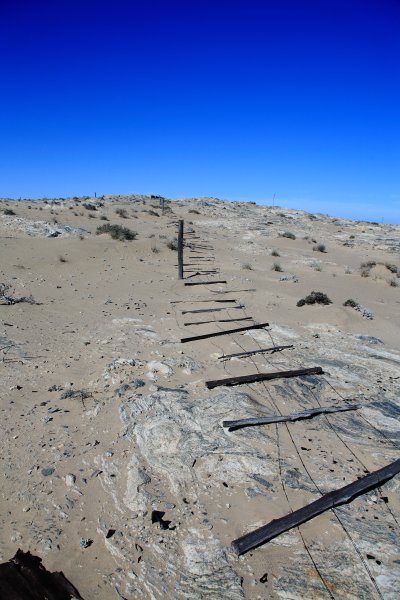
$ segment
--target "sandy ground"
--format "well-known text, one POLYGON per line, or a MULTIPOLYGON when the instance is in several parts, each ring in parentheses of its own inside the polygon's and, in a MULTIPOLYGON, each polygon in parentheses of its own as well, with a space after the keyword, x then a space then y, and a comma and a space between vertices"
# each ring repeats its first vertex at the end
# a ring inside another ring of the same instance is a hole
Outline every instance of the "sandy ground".
POLYGON ((62 570, 86 600, 117 598, 399 598, 400 584, 398 477, 349 504, 321 516, 238 558, 230 547, 233 539, 399 458, 400 319, 400 265, 400 226, 354 222, 298 211, 205 199, 167 202, 164 216, 157 197, 111 197, 60 201, 0 202, 0 280, 13 298, 32 296, 35 302, 0 303, 1 445, 0 560, 9 560, 19 548, 40 555, 48 570, 62 570), (291 423, 248 428, 230 432, 222 426, 222 420, 274 414, 286 414, 318 406, 341 406, 350 400, 360 403, 360 410, 291 423), (204 381, 258 372, 287 370, 321 365, 324 376, 311 376, 208 390, 204 381), (177 252, 167 246, 175 238, 177 219, 185 219, 186 242, 184 282, 177 280, 177 252), (265 329, 182 344, 181 338, 268 321, 265 329), (137 231, 137 239, 123 242, 95 233, 98 226, 110 222, 137 231), (290 350, 222 361, 219 356, 277 345, 294 345, 290 350), (296 302, 314 291, 325 292, 333 304, 297 307, 296 302), (227 284, 184 286, 185 282, 217 280, 226 280, 227 284), (352 298, 362 309, 342 305, 352 298), (196 313, 190 311, 217 308, 221 311, 196 313), (83 207, 84 202, 97 206, 95 211, 83 207), (160 524, 154 511, 165 513, 160 524), (312 249, 324 243, 326 252, 312 249), (114 212, 125 209, 127 219, 114 212), (249 321, 221 322, 249 317, 249 321), (216 302, 232 298, 236 303, 216 302), (84 549, 81 538, 90 540, 84 549))

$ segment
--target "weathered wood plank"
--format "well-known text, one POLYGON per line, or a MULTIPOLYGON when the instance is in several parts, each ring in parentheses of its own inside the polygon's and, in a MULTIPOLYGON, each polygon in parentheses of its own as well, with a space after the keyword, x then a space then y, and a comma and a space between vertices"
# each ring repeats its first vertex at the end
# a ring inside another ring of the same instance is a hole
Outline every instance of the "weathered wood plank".
POLYGON ((228 282, 225 280, 219 280, 215 281, 211 281, 191 282, 185 282, 185 286, 207 285, 221 284, 225 284, 228 282))
POLYGON ((268 326, 270 324, 268 323, 261 324, 232 329, 230 330, 220 331, 202 335, 189 337, 180 339, 182 344, 187 342, 210 338, 210 337, 214 337, 232 334, 233 333, 239 333, 254 329, 261 329, 268 326))
POLYGON ((340 407, 319 407, 287 415, 276 415, 259 417, 228 421, 223 421, 222 425, 231 431, 249 426, 253 426, 283 422, 291 422, 306 419, 308 419, 321 414, 328 414, 356 410, 360 408, 360 404, 353 404, 340 407))
POLYGON ((183 238, 184 232, 184 222, 183 220, 179 220, 178 243, 178 269, 179 279, 183 280, 183 252, 184 242, 183 238))
POLYGON ((217 319, 199 322, 194 322, 184 323, 184 326, 201 325, 211 323, 218 323, 237 322, 253 320, 253 318, 251 317, 242 317, 244 318, 230 319, 217 319))
POLYGON ((236 553, 240 555, 265 543, 285 532, 310 520, 316 516, 330 509, 350 502, 359 496, 381 485, 392 478, 400 472, 400 458, 390 464, 352 483, 324 495, 317 500, 283 517, 276 519, 252 532, 237 539, 232 542, 232 546, 236 553))
POLYGON ((199 309, 182 311, 182 315, 186 314, 207 313, 224 311, 228 310, 243 309, 245 305, 237 305, 239 306, 229 307, 219 307, 217 308, 199 309))
MULTIPOLYGON (((256 354, 269 352, 272 353, 284 350, 285 349, 290 349, 295 347, 292 345, 280 345, 282 346, 277 346, 245 352, 236 353, 228 355, 222 355, 218 357, 221 360, 227 360, 234 357, 244 357, 254 355, 256 354)), ((236 308, 235 306, 231 308, 236 308)))
POLYGON ((212 298, 210 299, 202 299, 194 300, 190 299, 186 300, 178 300, 170 301, 171 304, 180 303, 190 303, 188 304, 195 303, 204 303, 208 302, 219 303, 234 303, 238 300, 234 299, 218 299, 212 298))
POLYGON ((309 368, 285 371, 266 373, 257 373, 249 375, 227 378, 219 380, 213 380, 205 382, 208 389, 212 389, 219 386, 232 386, 260 381, 269 380, 280 378, 284 378, 295 377, 314 374, 323 374, 323 371, 321 367, 312 367, 314 368, 309 368))

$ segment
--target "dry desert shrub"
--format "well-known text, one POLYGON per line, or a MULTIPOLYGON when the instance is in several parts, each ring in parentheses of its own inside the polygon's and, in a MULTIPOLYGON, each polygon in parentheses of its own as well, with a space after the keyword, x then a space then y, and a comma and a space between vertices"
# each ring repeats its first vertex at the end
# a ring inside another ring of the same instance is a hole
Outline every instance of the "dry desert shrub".
POLYGON ((295 240, 296 238, 295 234, 294 234, 290 232, 285 232, 281 234, 280 235, 279 233, 280 237, 284 237, 290 239, 295 240))
POLYGON ((128 219, 129 218, 128 214, 126 210, 122 208, 120 208, 115 210, 115 213, 120 216, 120 217, 124 219, 128 219))
POLYGON ((304 298, 299 300, 296 305, 299 307, 306 305, 320 304, 327 305, 331 304, 333 302, 329 298, 325 293, 312 291, 309 295, 304 298))
POLYGON ((178 243, 177 239, 173 239, 166 242, 166 246, 171 250, 176 251, 178 250, 178 243))
POLYGON ((317 251, 322 253, 326 253, 327 252, 326 247, 324 244, 320 243, 313 247, 313 251, 317 251))
POLYGON ((283 269, 279 263, 275 262, 274 262, 271 268, 274 271, 279 272, 283 272, 283 269))
POLYGON ((111 225, 107 223, 98 227, 97 226, 96 234, 98 235, 104 233, 108 233, 114 239, 122 241, 126 240, 130 241, 136 239, 138 233, 128 228, 117 225, 111 225))

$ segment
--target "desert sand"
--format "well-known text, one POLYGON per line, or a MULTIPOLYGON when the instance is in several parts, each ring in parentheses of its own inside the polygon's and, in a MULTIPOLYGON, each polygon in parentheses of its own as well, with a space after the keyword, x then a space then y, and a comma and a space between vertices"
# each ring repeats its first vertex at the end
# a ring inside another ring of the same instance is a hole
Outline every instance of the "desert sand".
POLYGON ((230 546, 233 540, 399 458, 400 372, 400 226, 347 220, 295 210, 208 198, 166 201, 164 215, 158 196, 109 196, 100 198, 0 202, 0 284, 4 284, 0 308, 1 433, 0 561, 8 561, 19 548, 41 556, 46 569, 62 571, 86 600, 149 598, 209 599, 394 599, 400 597, 399 512, 399 477, 343 506, 329 511, 238 558, 230 546), (293 422, 229 430, 221 425, 224 420, 297 412, 319 406, 340 406, 357 402, 360 409, 293 422), (205 381, 247 374, 303 368, 321 366, 325 374, 207 389, 205 381), (263 329, 184 343, 180 339, 267 321, 263 329), (175 244, 178 219, 183 219, 186 237, 184 281, 179 280, 175 244), (137 231, 136 239, 122 242, 95 230, 108 222, 137 231), (278 352, 221 360, 221 356, 279 345, 294 346, 278 352), (332 304, 296 305, 314 290, 327 294, 332 304), (186 286, 184 282, 226 280, 226 284, 186 286), (355 306, 342 306, 350 298, 355 306), (221 311, 188 312, 217 308, 221 311))

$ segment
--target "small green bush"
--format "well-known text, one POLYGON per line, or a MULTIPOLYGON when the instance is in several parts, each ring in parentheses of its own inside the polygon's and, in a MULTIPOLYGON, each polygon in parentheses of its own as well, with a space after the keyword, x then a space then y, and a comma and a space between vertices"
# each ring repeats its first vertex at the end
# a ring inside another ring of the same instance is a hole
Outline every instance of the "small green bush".
POLYGON ((122 241, 125 240, 132 240, 136 239, 137 234, 138 233, 134 231, 122 226, 118 225, 112 225, 107 223, 98 227, 97 226, 96 235, 107 233, 114 239, 122 241))
POLYGON ((302 299, 297 302, 297 306, 300 307, 306 305, 319 304, 328 305, 332 303, 332 302, 329 298, 325 293, 312 291, 309 295, 302 299))
POLYGON ((320 243, 321 244, 318 244, 313 247, 313 251, 318 251, 322 253, 326 253, 326 247, 325 245, 320 243))
POLYGON ((178 250, 178 243, 177 239, 173 239, 166 242, 166 246, 171 250, 176 251, 178 250))
POLYGON ((126 210, 122 208, 120 208, 115 210, 115 213, 120 216, 120 217, 124 219, 129 219, 128 214, 126 210))
POLYGON ((278 257, 280 257, 280 252, 279 254, 278 250, 274 249, 271 252, 271 256, 278 257))
POLYGON ((280 237, 284 237, 290 239, 295 240, 296 238, 295 234, 294 234, 290 232, 285 232, 282 234, 280 234, 280 237))
POLYGON ((343 304, 343 306, 349 306, 353 308, 355 308, 359 305, 358 304, 355 300, 351 299, 347 299, 343 304))
POLYGON ((272 266, 271 269, 274 271, 279 272, 283 272, 283 269, 279 263, 275 262, 272 266))
POLYGON ((399 270, 397 266, 393 264, 387 263, 385 263, 386 268, 392 273, 397 274, 399 270))
POLYGON ((90 203, 84 203, 82 204, 85 209, 89 211, 96 211, 97 209, 95 205, 90 203))

